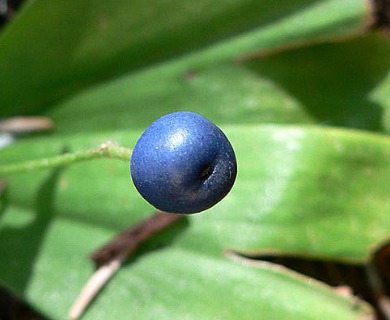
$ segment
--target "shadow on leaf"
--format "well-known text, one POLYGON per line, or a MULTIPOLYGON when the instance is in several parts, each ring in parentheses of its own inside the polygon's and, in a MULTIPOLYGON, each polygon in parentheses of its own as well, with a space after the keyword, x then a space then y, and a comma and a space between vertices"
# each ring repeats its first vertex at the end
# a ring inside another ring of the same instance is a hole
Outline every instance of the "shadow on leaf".
MULTIPOLYGON (((2 218, 3 222, 0 228, 0 241, 1 245, 0 249, 1 263, 0 270, 1 280, 7 283, 13 283, 12 290, 19 294, 23 294, 29 282, 31 274, 34 272, 34 264, 36 259, 39 254, 41 245, 52 220, 55 215, 54 200, 58 182, 62 169, 58 168, 51 173, 48 177, 41 185, 36 195, 35 216, 32 221, 22 213, 10 207, 2 218)), ((9 207, 6 202, 5 207, 9 207)))
POLYGON ((318 44, 307 47, 290 50, 274 55, 248 62, 247 66, 254 70, 262 76, 272 80, 299 101, 309 114, 320 123, 327 125, 337 126, 376 131, 382 131, 383 106, 370 100, 370 94, 375 88, 386 76, 390 67, 390 47, 383 37, 375 35, 371 35, 339 43, 318 44))

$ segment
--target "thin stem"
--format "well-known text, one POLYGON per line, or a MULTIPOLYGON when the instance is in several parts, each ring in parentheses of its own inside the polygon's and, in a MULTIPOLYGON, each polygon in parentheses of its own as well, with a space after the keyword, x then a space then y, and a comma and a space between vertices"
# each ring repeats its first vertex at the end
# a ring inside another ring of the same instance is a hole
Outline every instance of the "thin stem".
POLYGON ((68 315, 70 319, 78 319, 103 286, 104 286, 120 267, 123 261, 122 257, 117 257, 106 264, 97 269, 89 279, 83 288, 81 292, 72 306, 70 310, 68 315))
POLYGON ((123 262, 145 241, 157 233, 169 227, 183 218, 183 216, 162 212, 157 213, 143 220, 137 224, 126 229, 102 247, 92 253, 91 258, 95 263, 98 268, 88 280, 84 287, 69 311, 69 318, 73 320, 78 319, 102 288, 113 276, 120 267, 123 262))
POLYGON ((104 143, 97 148, 77 151, 73 153, 66 153, 61 155, 35 160, 27 161, 19 163, 7 165, 0 165, 0 175, 2 176, 20 172, 27 172, 42 169, 48 169, 67 165, 78 162, 95 159, 104 158, 114 158, 126 161, 130 160, 131 150, 118 145, 110 141, 104 143))

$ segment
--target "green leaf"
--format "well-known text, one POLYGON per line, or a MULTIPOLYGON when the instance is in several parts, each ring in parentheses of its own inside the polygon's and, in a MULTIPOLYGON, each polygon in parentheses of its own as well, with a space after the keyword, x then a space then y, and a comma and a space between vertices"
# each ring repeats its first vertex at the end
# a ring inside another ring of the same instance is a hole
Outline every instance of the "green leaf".
MULTIPOLYGON (((302 319, 319 319, 324 316, 334 319, 361 319, 370 313, 367 306, 341 295, 317 282, 291 273, 272 265, 265 264, 255 268, 234 263, 220 256, 207 256, 199 252, 169 246, 161 248, 150 248, 130 261, 109 284, 88 311, 84 319, 108 318, 127 319, 130 313, 133 319, 181 319, 185 317, 189 319, 208 319, 212 318, 235 319, 254 319, 260 314, 267 319, 290 319, 294 317, 302 319)), ((77 220, 54 218, 44 234, 45 241, 40 244, 39 251, 29 275, 28 284, 24 292, 25 296, 49 316, 55 319, 66 319, 66 313, 83 283, 90 275, 92 268, 86 257, 91 250, 110 234, 108 230, 81 223, 77 220)), ((30 241, 25 244, 30 250, 38 232, 33 225, 24 220, 16 230, 29 236, 30 241)), ((23 211, 19 209, 10 210, 7 220, 13 221, 12 215, 23 216, 23 211)), ((14 224, 5 244, 9 244, 11 239, 17 237, 14 224)), ((18 271, 32 264, 26 264, 22 266, 18 264, 14 266, 18 271)), ((4 278, 4 268, 2 264, 2 274, 4 278)), ((4 220, 2 232, 4 235, 4 220)))
POLYGON ((389 69, 390 43, 384 35, 377 34, 348 40, 338 44, 334 43, 321 44, 295 49, 275 55, 249 61, 246 65, 253 72, 257 73, 258 77, 268 79, 276 84, 288 94, 296 99, 304 108, 308 115, 323 124, 357 128, 365 130, 388 131, 387 124, 388 97, 389 89, 385 84, 389 69))
POLYGON ((238 64, 219 64, 182 74, 161 73, 159 68, 155 68, 119 79, 91 89, 64 101, 46 114, 55 120, 58 133, 67 133, 136 128, 144 128, 155 119, 165 113, 177 110, 189 110, 198 111, 219 124, 256 123, 306 124, 315 123, 348 127, 377 131, 388 131, 388 112, 389 108, 388 95, 388 77, 390 46, 386 38, 380 35, 371 35, 352 39, 339 43, 323 43, 292 50, 275 55, 254 59, 238 64), (349 57, 347 63, 339 57, 349 57))
MULTIPOLYGON (((235 148, 239 165, 239 171, 236 183, 232 191, 223 202, 198 217, 194 217, 191 232, 175 244, 199 248, 211 254, 217 254, 228 248, 251 253, 279 253, 305 255, 323 258, 359 262, 368 261, 373 250, 390 237, 390 226, 386 215, 389 209, 386 200, 390 195, 390 189, 385 186, 390 174, 390 141, 382 136, 349 131, 311 127, 305 128, 249 125, 224 127, 235 148), (198 239, 204 239, 204 243, 198 243, 198 239)), ((111 160, 100 160, 93 163, 78 164, 68 168, 61 176, 55 210, 60 216, 72 217, 100 225, 118 229, 143 217, 151 209, 136 192, 130 182, 128 166, 111 160), (130 216, 123 215, 123 211, 131 212, 130 216), (116 187, 107 189, 107 185, 116 187)), ((11 162, 23 151, 31 157, 43 157, 54 153, 64 146, 71 149, 89 148, 107 140, 107 135, 95 136, 70 136, 60 142, 56 139, 39 140, 18 145, 2 152, 2 161, 11 162)), ((15 175, 10 182, 10 202, 27 208, 35 205, 34 193, 48 172, 15 175)), ((111 134, 110 137, 124 144, 133 145, 140 133, 134 132, 111 134)))
MULTIPOLYGON (((109 318, 126 319, 130 312, 133 319, 180 319, 184 317, 191 319, 208 319, 212 318, 235 319, 253 319, 260 314, 267 319, 289 319, 293 317, 305 319, 320 319, 325 316, 334 319, 361 319, 370 314, 370 309, 364 304, 351 297, 345 297, 315 281, 292 273, 273 265, 261 264, 256 268, 231 262, 219 254, 210 254, 202 249, 208 246, 209 239, 197 234, 197 226, 210 212, 198 217, 192 217, 161 237, 151 241, 117 274, 89 309, 84 319, 109 318)), ((35 206, 30 206, 26 209, 13 199, 1 221, 0 232, 2 245, 0 251, 3 261, 0 267, 1 280, 49 316, 56 319, 66 319, 66 313, 82 285, 93 271, 87 257, 90 252, 113 234, 108 223, 101 227, 90 219, 84 220, 80 214, 77 218, 61 210, 65 203, 61 196, 75 182, 71 172, 59 170, 45 175, 35 195, 35 206)), ((113 174, 113 169, 101 172, 100 181, 90 181, 85 187, 94 185, 96 190, 102 190, 101 185, 124 177, 120 174, 113 174)), ((90 211, 88 199, 84 199, 85 213, 95 215, 95 219, 117 220, 107 211, 103 217, 96 217, 102 213, 90 211)), ((111 205, 124 212, 115 195, 111 202, 103 201, 98 203, 104 210, 111 205)), ((90 167, 92 162, 68 168, 76 175, 90 167)), ((134 209, 126 220, 132 220, 139 210, 134 209)), ((106 168, 113 168, 112 162, 104 161, 106 168)), ((102 169, 96 161, 97 170, 102 169)), ((84 172, 88 177, 91 172, 84 172)), ((100 198, 95 194, 95 200, 100 198)))
POLYGON ((59 104, 47 114, 56 124, 56 133, 65 134, 80 132, 98 132, 121 129, 126 130, 135 128, 144 129, 159 116, 177 110, 190 110, 199 112, 220 124, 255 123, 312 123, 313 121, 299 102, 272 83, 265 79, 258 77, 257 74, 241 65, 223 64, 204 69, 200 69, 192 74, 172 75, 161 74, 159 68, 146 72, 140 73, 99 86, 75 96, 59 104))
POLYGON ((41 111, 51 103, 100 81, 172 59, 167 69, 182 72, 238 57, 255 51, 262 52, 321 39, 326 39, 361 33, 365 24, 367 12, 365 0, 278 1, 277 11, 272 0, 216 1, 205 0, 199 1, 193 7, 193 1, 165 1, 159 5, 152 1, 127 1, 103 2, 95 0, 63 2, 59 0, 51 1, 36 0, 29 4, 14 23, 0 37, 0 95, 2 99, 1 115, 29 114, 41 111), (183 55, 183 59, 172 61, 183 55), (162 16, 161 11, 170 13, 162 16))

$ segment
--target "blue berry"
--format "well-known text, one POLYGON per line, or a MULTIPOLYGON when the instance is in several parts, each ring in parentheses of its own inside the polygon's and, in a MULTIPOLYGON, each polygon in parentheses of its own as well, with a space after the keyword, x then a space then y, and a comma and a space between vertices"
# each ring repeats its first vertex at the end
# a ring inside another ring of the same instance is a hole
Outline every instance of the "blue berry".
POLYGON ((161 211, 176 213, 195 213, 208 209, 225 197, 232 187, 236 177, 237 169, 236 158, 232 146, 222 131, 205 117, 193 112, 174 112, 161 117, 151 124, 137 141, 133 151, 130 163, 131 176, 138 191, 148 202, 161 211))

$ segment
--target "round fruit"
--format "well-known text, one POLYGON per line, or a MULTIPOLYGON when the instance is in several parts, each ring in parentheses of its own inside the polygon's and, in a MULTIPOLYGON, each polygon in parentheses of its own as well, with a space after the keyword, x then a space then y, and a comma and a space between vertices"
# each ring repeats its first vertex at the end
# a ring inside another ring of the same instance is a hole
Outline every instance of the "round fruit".
POLYGON ((147 201, 161 211, 176 213, 195 213, 208 209, 224 198, 231 189, 235 181, 237 170, 236 158, 232 146, 223 132, 214 124, 199 114, 192 112, 173 112, 158 119, 149 126, 136 143, 132 155, 130 165, 131 175, 136 188, 147 201))

